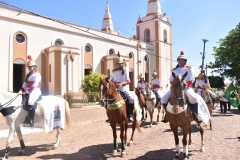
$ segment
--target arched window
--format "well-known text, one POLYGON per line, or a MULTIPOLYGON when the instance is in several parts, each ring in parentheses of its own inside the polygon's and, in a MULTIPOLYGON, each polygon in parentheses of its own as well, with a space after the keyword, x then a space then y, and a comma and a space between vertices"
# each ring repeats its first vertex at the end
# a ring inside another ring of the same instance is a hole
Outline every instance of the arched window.
POLYGON ((133 56, 132 53, 129 53, 129 59, 132 59, 133 56))
POLYGON ((148 61, 148 57, 146 55, 144 58, 145 61, 148 61))
POLYGON ((165 29, 163 34, 164 36, 164 42, 168 42, 167 37, 167 31, 165 29))
POLYGON ((115 53, 114 49, 111 48, 109 51, 109 54, 114 54, 115 53))
POLYGON ((150 31, 147 27, 147 29, 145 29, 144 34, 144 42, 148 42, 146 43, 150 42, 150 31))
POLYGON ((55 42, 55 45, 61 45, 59 46, 63 45, 63 41, 61 39, 57 39, 55 42))

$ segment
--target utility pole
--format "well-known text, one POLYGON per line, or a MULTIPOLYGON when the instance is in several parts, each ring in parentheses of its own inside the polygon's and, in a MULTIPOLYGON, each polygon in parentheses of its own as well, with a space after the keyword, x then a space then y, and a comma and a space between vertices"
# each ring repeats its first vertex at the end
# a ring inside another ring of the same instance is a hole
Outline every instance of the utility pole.
POLYGON ((206 72, 205 73, 207 77, 207 63, 206 65, 206 72))
POLYGON ((203 51, 202 55, 203 53, 202 60, 202 67, 201 65, 202 71, 204 69, 204 65, 205 51, 205 43, 209 41, 205 39, 202 39, 204 43, 203 51))

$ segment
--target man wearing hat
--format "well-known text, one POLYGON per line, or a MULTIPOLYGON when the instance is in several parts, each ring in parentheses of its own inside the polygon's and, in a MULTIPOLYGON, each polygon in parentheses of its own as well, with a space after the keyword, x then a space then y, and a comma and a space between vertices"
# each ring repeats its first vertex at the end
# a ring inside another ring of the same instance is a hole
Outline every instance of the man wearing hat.
POLYGON ((128 118, 130 121, 130 118, 133 114, 134 104, 134 100, 133 96, 129 90, 129 86, 127 86, 131 83, 129 77, 129 76, 125 69, 124 70, 124 65, 126 65, 124 61, 126 61, 120 57, 120 53, 118 51, 118 57, 116 59, 115 66, 116 64, 116 69, 113 70, 111 75, 109 79, 115 83, 117 88, 123 92, 127 97, 129 101, 130 105, 128 109, 127 107, 128 113, 128 118))
POLYGON ((227 109, 228 100, 225 98, 224 97, 226 91, 226 87, 224 85, 222 88, 222 91, 219 92, 220 104, 220 109, 221 113, 219 114, 223 114, 226 115, 227 109))
MULTIPOLYGON (((191 108, 194 119, 196 122, 201 123, 202 121, 199 115, 198 114, 198 101, 197 94, 193 91, 192 87, 192 83, 195 79, 191 66, 186 65, 187 59, 184 55, 184 52, 182 51, 181 50, 180 55, 177 59, 178 64, 177 65, 172 71, 173 72, 177 75, 181 75, 182 76, 187 72, 188 72, 187 76, 183 79, 186 81, 186 96, 187 96, 190 103, 190 108, 191 108)), ((162 101, 161 101, 164 107, 165 108, 166 108, 171 92, 171 90, 170 90, 162 97, 162 101)), ((171 74, 169 79, 171 84, 174 78, 173 78, 172 74, 171 74)))
MULTIPOLYGON (((139 75, 139 80, 137 86, 137 87, 143 95, 144 97, 145 99, 146 97, 146 89, 145 91, 146 84, 144 80, 144 78, 142 74, 139 75)), ((145 102, 144 107, 146 107, 146 103, 145 102)))
POLYGON ((205 72, 203 69, 199 75, 198 74, 198 79, 196 80, 195 87, 197 90, 199 95, 203 94, 202 93, 202 89, 205 88, 206 88, 212 98, 213 102, 213 107, 215 103, 216 94, 214 93, 210 90, 209 91, 210 87, 209 79, 205 77, 205 72))
POLYGON ((161 100, 160 91, 160 81, 157 77, 157 73, 154 69, 154 71, 152 75, 153 79, 151 81, 151 87, 154 91, 156 96, 157 96, 157 102, 158 104, 161 100))
MULTIPOLYGON (((37 65, 30 55, 28 57, 29 61, 27 62, 27 66, 29 73, 27 74, 24 82, 21 89, 20 88, 19 94, 25 93, 26 98, 27 96, 26 104, 24 104, 26 107, 28 111, 28 117, 30 121, 30 126, 33 127, 34 123, 34 117, 36 106, 36 101, 40 98, 41 94, 40 85, 41 81, 41 77, 40 73, 36 71, 37 67, 37 65)), ((28 124, 25 124, 25 126, 28 126, 28 124)))

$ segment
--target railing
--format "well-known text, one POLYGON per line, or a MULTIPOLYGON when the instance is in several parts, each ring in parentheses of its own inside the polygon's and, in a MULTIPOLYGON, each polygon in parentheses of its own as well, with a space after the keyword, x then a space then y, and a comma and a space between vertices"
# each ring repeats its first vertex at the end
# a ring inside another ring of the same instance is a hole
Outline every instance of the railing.
POLYGON ((81 92, 71 92, 64 94, 64 97, 68 102, 71 108, 77 108, 75 107, 79 108, 80 107, 94 105, 99 104, 99 92, 91 92, 86 94, 86 93, 79 91, 81 92))

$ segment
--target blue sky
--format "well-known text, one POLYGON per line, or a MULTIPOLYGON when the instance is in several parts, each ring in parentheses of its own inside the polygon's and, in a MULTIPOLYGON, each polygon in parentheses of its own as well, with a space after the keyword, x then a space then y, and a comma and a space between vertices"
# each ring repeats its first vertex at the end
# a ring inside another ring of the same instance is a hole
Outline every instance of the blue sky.
MULTIPOLYGON (((166 13, 169 17, 172 24, 173 54, 173 60, 177 59, 180 51, 184 51, 188 59, 188 64, 192 66, 196 76, 200 71, 199 67, 202 63, 202 56, 199 52, 203 52, 203 43, 202 39, 207 39, 208 41, 205 48, 205 59, 204 64, 211 62, 214 62, 213 51, 213 46, 217 46, 220 38, 224 38, 230 30, 235 28, 240 21, 240 0, 160 0, 161 9, 162 13, 166 13)), ((104 15, 106 4, 106 0, 37 0, 0 0, 23 9, 39 14, 71 22, 92 28, 101 30, 102 20, 104 15)), ((108 0, 109 5, 115 31, 120 30, 122 36, 131 37, 134 33, 133 29, 137 21, 139 15, 142 17, 146 15, 147 9, 147 4, 148 0, 108 0)), ((208 70, 208 75, 210 75, 211 70, 208 70)), ((175 60, 173 66, 173 68, 176 64, 175 60)))

